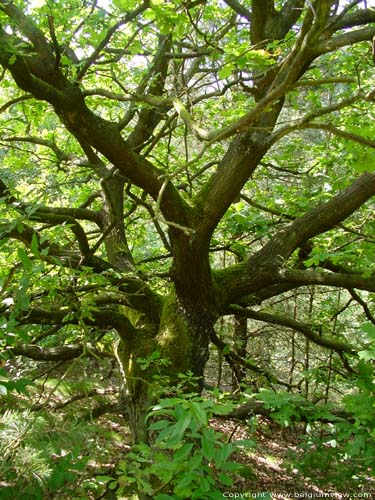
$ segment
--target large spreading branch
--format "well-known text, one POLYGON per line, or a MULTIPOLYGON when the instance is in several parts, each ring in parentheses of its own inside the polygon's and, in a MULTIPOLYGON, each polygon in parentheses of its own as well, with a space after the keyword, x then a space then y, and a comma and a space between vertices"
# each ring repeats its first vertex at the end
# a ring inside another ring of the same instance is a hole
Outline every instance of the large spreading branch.
POLYGON ((30 220, 38 220, 42 222, 50 222, 48 219, 49 216, 61 216, 62 218, 66 217, 70 219, 85 220, 96 223, 100 227, 101 223, 100 214, 95 211, 90 209, 77 207, 78 208, 70 207, 56 207, 42 206, 33 207, 33 205, 23 202, 12 195, 7 185, 0 179, 0 197, 4 199, 8 206, 13 208, 23 214, 27 214, 30 220))
POLYGON ((350 290, 351 289, 359 289, 374 292, 375 290, 375 281, 373 277, 364 277, 362 273, 355 273, 347 274, 335 272, 329 272, 309 270, 304 271, 291 269, 280 269, 278 272, 278 279, 280 283, 288 283, 300 286, 313 285, 336 287, 350 290))
POLYGON ((6 350, 7 354, 11 356, 22 356, 39 361, 69 361, 84 355, 95 355, 99 357, 101 356, 101 352, 93 345, 87 345, 69 344, 53 347, 42 347, 37 345, 21 343, 6 350))
MULTIPOLYGON (((335 423, 339 421, 347 421, 353 423, 354 419, 353 415, 342 409, 329 409, 322 407, 320 412, 318 407, 313 407, 307 403, 305 407, 302 403, 295 408, 298 415, 293 417, 293 421, 310 422, 335 423)), ((264 417, 273 418, 273 416, 277 416, 277 409, 270 408, 262 401, 254 398, 238 406, 230 412, 224 415, 217 415, 218 418, 240 420, 245 420, 254 415, 260 415, 264 417)))
MULTIPOLYGON (((114 269, 112 265, 100 258, 90 254, 87 242, 86 237, 82 235, 82 240, 80 249, 82 253, 63 248, 58 245, 43 238, 40 232, 28 225, 22 222, 22 229, 20 232, 16 225, 11 225, 5 228, 0 234, 0 239, 9 238, 20 241, 35 252, 38 252, 38 258, 54 265, 58 264, 71 269, 78 269, 82 264, 84 258, 85 264, 97 272, 101 272, 114 269)), ((67 221, 66 216, 59 219, 59 224, 67 221)), ((81 237, 80 230, 77 231, 77 224, 73 223, 79 238, 81 237)))
MULTIPOLYGON (((358 10, 354 12, 348 12, 348 8, 344 8, 342 12, 336 16, 333 17, 330 21, 328 28, 329 31, 334 31, 343 30, 359 26, 373 22, 375 22, 375 13, 373 8, 367 8, 358 10)), ((361 3, 358 1, 356 2, 351 2, 351 5, 346 6, 352 8, 355 3, 361 3)))
POLYGON ((319 205, 286 226, 269 241, 261 250, 249 257, 246 261, 217 272, 216 278, 222 293, 223 304, 234 303, 243 296, 256 292, 270 285, 278 283, 297 283, 300 278, 299 285, 311 283, 328 284, 332 286, 343 286, 347 288, 362 288, 367 290, 374 287, 373 281, 358 275, 340 275, 336 273, 321 274, 313 271, 289 270, 285 268, 286 262, 293 252, 310 239, 331 229, 347 218, 375 194, 375 173, 365 173, 352 184, 325 203, 319 205))
MULTIPOLYGON (((204 234, 210 234, 230 204, 236 197, 244 184, 249 178, 271 145, 278 140, 287 129, 280 131, 280 135, 268 137, 275 124, 281 107, 280 100, 298 81, 315 58, 323 53, 335 50, 339 46, 344 46, 359 41, 370 40, 375 34, 373 26, 335 36, 331 46, 330 39, 321 42, 320 34, 324 32, 329 21, 329 4, 316 2, 306 15, 300 35, 288 56, 277 66, 270 69, 264 79, 267 85, 256 105, 241 117, 219 131, 201 131, 180 106, 180 113, 184 114, 187 125, 201 138, 212 142, 236 136, 223 159, 218 170, 204 186, 196 198, 196 204, 204 215, 200 230, 204 234), (321 43, 325 44, 322 48, 321 43)), ((302 6, 296 2, 286 2, 284 9, 294 9, 299 13, 302 6)), ((362 20, 364 24, 371 22, 371 17, 363 16, 362 20)), ((335 104, 331 109, 321 110, 322 114, 334 112, 335 104)), ((267 16, 267 9, 259 10, 259 15, 267 16)), ((269 20, 269 33, 272 29, 272 21, 269 20)), ((311 121, 314 116, 308 116, 305 121, 311 121)), ((232 7, 239 10, 234 1, 232 7)), ((277 31, 277 21, 273 29, 277 31)), ((338 104, 344 106, 345 102, 338 104)))
POLYGON ((344 341, 323 336, 317 327, 284 316, 266 313, 244 308, 239 306, 232 305, 229 309, 229 312, 251 319, 264 322, 270 324, 279 325, 301 333, 308 339, 320 346, 331 349, 337 352, 345 352, 351 354, 355 354, 357 350, 356 351, 355 347, 344 341))
POLYGON ((324 27, 329 12, 326 7, 322 6, 314 10, 314 17, 311 12, 305 19, 304 25, 294 46, 286 58, 268 72, 263 83, 259 83, 258 99, 254 107, 237 120, 220 130, 212 132, 206 136, 211 142, 236 136, 225 154, 217 171, 208 181, 197 196, 195 201, 203 216, 199 228, 202 238, 210 237, 213 231, 230 205, 236 198, 270 147, 269 136, 275 125, 282 107, 282 102, 285 95, 296 83, 314 58, 310 52, 310 46, 314 44, 324 27))

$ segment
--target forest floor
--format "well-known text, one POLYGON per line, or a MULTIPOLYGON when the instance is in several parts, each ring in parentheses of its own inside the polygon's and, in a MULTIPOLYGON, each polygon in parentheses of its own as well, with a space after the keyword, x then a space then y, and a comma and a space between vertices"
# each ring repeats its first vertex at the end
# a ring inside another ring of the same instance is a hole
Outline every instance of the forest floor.
MULTIPOLYGON (((246 452, 235 458, 249 468, 250 478, 241 478, 237 480, 231 492, 227 492, 227 498, 266 498, 265 493, 269 493, 273 499, 286 500, 309 498, 330 498, 340 500, 347 498, 351 500, 358 499, 375 499, 375 477, 369 477, 359 481, 345 477, 336 476, 337 472, 333 467, 331 471, 322 469, 318 467, 310 470, 307 477, 306 469, 304 475, 292 464, 297 462, 301 453, 301 429, 291 428, 284 428, 269 419, 261 419, 253 436, 256 441, 256 449, 252 452, 246 452), (329 481, 328 473, 332 477, 336 481, 329 481), (235 493, 241 495, 236 497, 235 493)), ((244 426, 231 422, 224 422, 216 421, 214 427, 229 436, 232 440, 249 438, 247 430, 244 426)))
MULTIPOLYGON (((353 477, 353 469, 345 468, 347 464, 329 463, 330 449, 316 450, 313 460, 308 462, 303 454, 304 439, 309 437, 301 423, 291 427, 283 427, 270 419, 259 417, 251 424, 247 425, 242 422, 216 418, 211 420, 210 425, 217 431, 223 434, 223 441, 251 440, 257 444, 254 448, 245 448, 230 459, 241 464, 245 472, 236 478, 233 485, 223 492, 223 499, 245 499, 284 500, 329 498, 339 500, 375 499, 375 477, 353 477)), ((89 461, 74 473, 73 478, 66 483, 62 489, 43 493, 42 500, 116 500, 114 493, 106 489, 106 481, 100 482, 100 477, 116 477, 116 464, 130 452, 130 438, 128 429, 122 418, 107 414, 96 420, 84 423, 76 437, 80 457, 90 457, 89 461)), ((3 495, 5 485, 0 477, 0 500, 11 497, 3 495)), ((12 500, 31 500, 23 495, 10 498, 12 500)), ((61 431, 66 424, 69 436, 69 420, 65 420, 65 424, 61 421, 61 431)), ((120 500, 136 500, 132 497, 120 497, 120 500)))
MULTIPOLYGON (((283 427, 272 420, 262 417, 255 418, 247 423, 215 417, 209 424, 217 431, 223 433, 223 441, 251 440, 257 445, 253 448, 246 448, 232 457, 233 461, 241 463, 245 472, 235 479, 234 484, 223 493, 223 499, 271 499, 290 500, 307 498, 356 499, 375 499, 375 477, 363 477, 363 466, 361 477, 356 477, 355 464, 337 462, 338 453, 328 446, 317 449, 310 445, 311 455, 302 453, 307 441, 319 437, 320 428, 314 428, 310 435, 303 423, 290 427, 283 427)), ((41 496, 26 496, 20 491, 10 497, 5 495, 5 489, 13 485, 0 476, 0 500, 107 500, 115 498, 106 495, 105 489, 111 477, 116 478, 116 466, 130 451, 130 440, 129 431, 122 417, 107 413, 97 419, 83 418, 88 413, 79 400, 70 405, 66 413, 61 412, 51 413, 48 409, 40 416, 43 426, 35 429, 41 445, 36 450, 55 449, 56 453, 48 454, 48 458, 54 467, 54 487, 50 481, 41 496), (82 461, 82 467, 74 467, 75 463, 82 461), (100 476, 108 478, 100 480, 100 476), (82 415, 82 419, 76 417, 82 415)), ((69 392, 63 392, 63 383, 53 395, 53 404, 61 403, 71 396, 69 392)), ((21 399, 10 398, 8 403, 14 409, 21 399)), ((25 397, 25 408, 29 405, 29 397, 25 397)), ((120 500, 135 500, 134 496, 128 499, 120 500)))
MULTIPOLYGON (((261 419, 253 432, 249 433, 248 428, 241 423, 224 420, 213 419, 210 424, 218 431, 224 434, 226 440, 234 441, 244 439, 256 440, 256 448, 252 450, 245 450, 233 457, 234 461, 239 462, 248 470, 246 477, 238 477, 231 488, 223 494, 223 498, 236 499, 248 498, 255 499, 269 498, 282 500, 330 498, 339 500, 346 499, 375 499, 375 478, 365 478, 360 482, 350 478, 336 475, 341 473, 333 468, 329 471, 318 467, 311 470, 307 476, 306 467, 303 474, 294 466, 301 452, 301 429, 291 428, 284 428, 270 420, 261 419), (330 473, 334 480, 330 482, 326 473, 330 473)), ((129 447, 124 444, 126 440, 117 439, 114 447, 111 452, 112 456, 127 452, 129 447)), ((112 429, 114 433, 124 437, 125 428, 112 422, 112 429)), ((105 467, 110 469, 114 466, 110 459, 105 467)), ((109 421, 105 417, 101 423, 108 427, 109 421)), ((125 500, 125 496, 120 499, 125 500)))

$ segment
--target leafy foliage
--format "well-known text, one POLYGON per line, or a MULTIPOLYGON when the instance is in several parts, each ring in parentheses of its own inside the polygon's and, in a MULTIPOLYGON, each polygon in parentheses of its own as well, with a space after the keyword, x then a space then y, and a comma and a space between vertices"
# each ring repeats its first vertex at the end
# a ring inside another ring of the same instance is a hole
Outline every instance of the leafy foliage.
POLYGON ((326 452, 324 466, 338 476, 346 464, 348 477, 372 472, 374 421, 374 222, 373 218, 375 190, 373 104, 374 59, 369 46, 375 35, 373 8, 366 2, 282 0, 201 1, 147 0, 78 1, 0 0, 0 162, 0 376, 2 472, 10 495, 70 494, 75 487, 103 495, 106 485, 159 498, 218 498, 223 487, 230 488, 238 468, 231 458, 236 448, 208 425, 213 415, 223 413, 213 395, 198 396, 205 389, 229 392, 240 411, 251 407, 286 427, 305 425, 307 452, 301 462, 303 470, 319 465, 316 454, 326 452), (118 467, 118 479, 104 468, 87 485, 78 484, 90 452, 83 438, 102 429, 86 422, 110 412, 129 426, 129 437, 110 432, 107 441, 130 440, 135 445, 118 467), (67 415, 65 438, 55 435, 67 415))
POLYGON ((125 460, 120 461, 117 473, 119 477, 117 481, 111 483, 110 488, 116 487, 119 494, 129 494, 135 491, 146 493, 158 500, 192 498, 209 499, 222 498, 222 489, 233 486, 233 474, 240 474, 243 467, 230 459, 231 455, 241 446, 253 447, 255 443, 250 441, 227 443, 223 441, 223 436, 207 425, 214 413, 226 414, 225 406, 192 394, 188 396, 163 399, 150 410, 149 417, 150 422, 149 429, 153 435, 153 444, 149 446, 144 444, 136 445, 127 456, 125 460))
POLYGON ((80 449, 74 446, 76 432, 73 428, 69 429, 69 434, 62 434, 61 431, 49 417, 34 415, 29 411, 17 411, 7 410, 2 414, 0 422, 0 449, 3 459, 1 465, 1 475, 5 482, 1 490, 1 497, 7 499, 24 497, 37 500, 42 499, 45 492, 63 492, 68 484, 77 481, 77 471, 81 470, 87 465, 88 457, 81 457, 80 449), (64 450, 70 448, 70 453, 64 450))

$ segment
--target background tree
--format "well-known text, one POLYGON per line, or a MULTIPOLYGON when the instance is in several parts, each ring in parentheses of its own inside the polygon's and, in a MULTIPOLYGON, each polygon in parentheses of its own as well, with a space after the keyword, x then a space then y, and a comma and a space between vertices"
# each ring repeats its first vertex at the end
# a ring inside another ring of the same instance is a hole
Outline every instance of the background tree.
MULTIPOLYGON (((315 314, 312 300, 310 308, 294 294, 312 286, 342 289, 372 317, 366 302, 375 288, 373 276, 372 197, 375 193, 371 113, 373 109, 371 41, 375 33, 375 12, 366 2, 315 0, 196 2, 118 0, 106 3, 73 1, 65 2, 0 2, 2 87, 1 249, 3 256, 2 283, 2 340, 4 357, 23 355, 38 360, 69 360, 88 354, 100 361, 118 341, 117 356, 125 376, 130 423, 135 440, 146 439, 143 415, 155 395, 151 381, 156 369, 138 362, 156 352, 170 363, 165 370, 172 381, 180 373, 192 372, 201 386, 212 340, 244 381, 241 365, 272 383, 289 383, 293 376, 279 381, 275 373, 243 357, 243 341, 238 352, 229 350, 214 328, 220 318, 234 315, 288 328, 335 353, 335 362, 350 368, 348 358, 363 346, 363 336, 347 338, 344 332, 315 314), (282 298, 295 301, 295 311, 279 306, 282 298), (235 257, 221 260, 218 254, 224 251, 235 257)), ((334 317, 343 306, 342 300, 327 299, 334 317)))

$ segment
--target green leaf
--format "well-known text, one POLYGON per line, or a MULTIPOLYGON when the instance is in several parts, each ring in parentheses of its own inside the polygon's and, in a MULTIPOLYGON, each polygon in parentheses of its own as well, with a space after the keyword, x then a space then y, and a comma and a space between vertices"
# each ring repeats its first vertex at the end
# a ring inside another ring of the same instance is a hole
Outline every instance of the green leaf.
POLYGON ((227 345, 225 345, 222 352, 224 355, 232 353, 231 352, 231 350, 229 346, 227 345))
POLYGON ((255 448, 256 447, 256 443, 254 440, 246 439, 240 439, 242 440, 237 440, 233 441, 233 445, 234 445, 237 447, 251 448, 255 448))
POLYGON ((202 454, 198 452, 196 452, 191 458, 188 463, 189 469, 190 471, 194 471, 198 470, 204 458, 202 454))
POLYGON ((375 325, 374 325, 370 323, 366 323, 362 325, 362 330, 367 333, 368 338, 375 341, 375 325))
POLYGON ((202 492, 207 493, 209 492, 211 488, 211 484, 207 477, 205 476, 199 476, 199 482, 202 492))
POLYGON ((218 71, 218 75, 220 79, 225 79, 229 77, 232 73, 234 69, 234 67, 232 64, 228 64, 218 71))
POLYGON ((120 10, 127 11, 132 10, 135 6, 136 4, 136 0, 113 0, 114 5, 120 9, 120 10))
POLYGON ((152 411, 149 415, 150 416, 154 415, 153 414, 152 412, 159 412, 164 409, 167 408, 173 407, 182 402, 180 398, 168 398, 160 401, 157 405, 153 406, 152 411))
POLYGON ((201 439, 201 443, 202 451, 204 455, 209 461, 213 459, 215 455, 215 446, 214 446, 212 433, 210 433, 206 430, 204 430, 201 439))
POLYGON ((221 465, 221 470, 231 472, 235 472, 241 470, 243 466, 242 465, 232 461, 229 461, 221 465))
POLYGON ((34 256, 38 258, 40 258, 39 248, 39 244, 38 239, 35 233, 33 233, 31 243, 31 250, 34 256))
POLYGON ((194 417, 199 424, 200 425, 206 427, 208 422, 208 417, 201 403, 193 401, 189 403, 189 406, 194 417))
POLYGON ((233 479, 229 476, 225 474, 221 473, 219 473, 218 476, 219 481, 224 485, 227 486, 232 486, 233 484, 233 479))
POLYGON ((179 444, 181 440, 181 436, 177 430, 176 432, 176 424, 174 424, 167 427, 162 430, 161 431, 157 437, 156 442, 161 443, 165 441, 165 445, 169 447, 173 447, 179 444))
POLYGON ((17 58, 15 54, 12 54, 10 58, 8 59, 8 63, 9 65, 13 65, 16 62, 17 58))
POLYGON ((149 429, 154 431, 156 430, 160 430, 166 428, 166 427, 171 425, 171 422, 167 420, 160 420, 153 423, 149 426, 149 429))
POLYGON ((17 252, 18 256, 22 263, 26 271, 31 271, 32 267, 32 262, 31 260, 25 251, 24 248, 20 247, 17 250, 17 252))
POLYGON ((113 480, 114 478, 110 476, 102 475, 98 475, 100 476, 96 476, 95 480, 101 483, 106 483, 113 480))
POLYGON ((197 475, 196 473, 187 473, 182 476, 182 478, 176 483, 175 490, 176 492, 183 489, 187 486, 191 484, 193 482, 195 482, 197 475))
POLYGON ((219 447, 216 450, 214 458, 217 467, 219 467, 226 462, 229 457, 233 451, 233 446, 229 443, 219 443, 219 447))
POLYGON ((193 443, 185 443, 184 445, 175 452, 174 457, 173 457, 175 462, 182 462, 187 459, 193 447, 193 443))
POLYGON ((191 416, 190 414, 186 414, 185 416, 176 422, 174 430, 172 434, 173 435, 177 436, 181 439, 182 438, 185 431, 188 427, 190 424, 191 420, 191 416))
POLYGON ((3 396, 7 395, 8 391, 7 392, 7 387, 1 384, 0 385, 0 395, 4 395, 3 396))
POLYGON ((367 350, 362 350, 358 352, 358 357, 366 361, 374 360, 375 358, 375 349, 371 349, 367 350))

